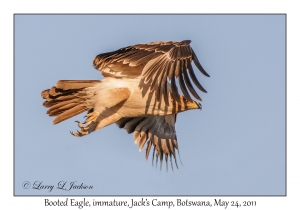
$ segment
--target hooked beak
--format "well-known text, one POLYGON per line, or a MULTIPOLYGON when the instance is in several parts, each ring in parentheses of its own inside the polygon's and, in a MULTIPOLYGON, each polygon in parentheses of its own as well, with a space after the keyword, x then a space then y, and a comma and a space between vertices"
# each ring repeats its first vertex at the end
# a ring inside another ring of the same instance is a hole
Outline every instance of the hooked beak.
POLYGON ((202 109, 202 105, 201 104, 197 102, 198 109, 202 109))

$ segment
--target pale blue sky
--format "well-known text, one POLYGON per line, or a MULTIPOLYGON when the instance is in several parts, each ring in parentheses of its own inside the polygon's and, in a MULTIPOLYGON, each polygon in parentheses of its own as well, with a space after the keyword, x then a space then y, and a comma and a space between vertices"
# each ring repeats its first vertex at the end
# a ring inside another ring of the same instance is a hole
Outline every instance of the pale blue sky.
POLYGON ((285 195, 285 15, 15 15, 15 195, 285 195), (54 126, 42 104, 41 91, 52 87, 59 79, 102 79, 100 73, 93 68, 92 61, 97 54, 110 51, 133 44, 164 40, 187 40, 192 40, 191 44, 202 65, 211 77, 207 78, 195 69, 196 75, 208 93, 199 92, 202 99, 202 111, 194 110, 179 114, 176 125, 180 154, 183 166, 179 165, 179 170, 167 171, 152 167, 151 160, 145 161, 145 151, 139 152, 133 141, 133 136, 113 125, 82 138, 73 137, 68 131, 78 129, 74 120, 83 120, 83 114, 54 126), (49 190, 23 189, 22 184, 26 181, 32 182, 43 181, 43 185, 56 185, 61 180, 93 185, 93 190, 80 190, 64 191, 57 189, 49 190))

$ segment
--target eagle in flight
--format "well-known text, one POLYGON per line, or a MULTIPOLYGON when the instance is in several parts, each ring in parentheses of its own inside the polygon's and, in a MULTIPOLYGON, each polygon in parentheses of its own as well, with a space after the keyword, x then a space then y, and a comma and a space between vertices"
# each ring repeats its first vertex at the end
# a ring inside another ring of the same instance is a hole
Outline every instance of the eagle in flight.
POLYGON ((170 41, 164 41, 133 45, 111 52, 100 54, 96 56, 93 62, 94 67, 101 72, 104 77, 104 80, 59 80, 56 85, 49 89, 42 91, 41 95, 46 100, 42 103, 48 109, 47 114, 50 116, 56 116, 52 124, 56 124, 87 111, 86 120, 82 123, 74 121, 78 123, 79 131, 70 133, 75 136, 81 137, 111 124, 116 123, 120 128, 124 128, 129 133, 134 133, 134 141, 138 146, 140 152, 146 143, 146 159, 148 159, 149 153, 153 146, 153 159, 156 154, 156 164, 159 157, 161 168, 163 157, 165 157, 166 165, 168 169, 168 157, 173 170, 172 159, 173 156, 177 168, 175 149, 178 153, 178 146, 175 127, 177 113, 194 109, 202 109, 201 104, 192 98, 191 95, 200 102, 202 100, 194 89, 193 84, 201 91, 206 92, 197 79, 191 64, 193 62, 203 75, 210 77, 201 65, 195 53, 190 45, 191 40, 185 40, 180 42, 170 41), (178 90, 180 87, 181 93, 178 90))

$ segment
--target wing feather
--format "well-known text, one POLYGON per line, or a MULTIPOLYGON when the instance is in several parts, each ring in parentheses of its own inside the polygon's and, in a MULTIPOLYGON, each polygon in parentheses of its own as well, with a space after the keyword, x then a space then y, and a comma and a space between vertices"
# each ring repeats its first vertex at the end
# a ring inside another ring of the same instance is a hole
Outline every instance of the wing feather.
POLYGON ((199 69, 201 73, 208 77, 211 77, 209 75, 204 69, 200 63, 194 51, 192 49, 192 58, 197 68, 199 69))
POLYGON ((187 71, 183 71, 183 76, 185 83, 187 86, 192 95, 197 99, 201 101, 202 100, 193 87, 193 86, 188 76, 187 71))
POLYGON ((207 92, 202 86, 197 79, 193 70, 191 63, 189 63, 188 66, 188 71, 191 78, 195 85, 202 91, 206 93, 207 92))
MULTIPOLYGON (((179 84, 181 89, 183 93, 183 94, 188 101, 193 101, 189 94, 185 84, 182 76, 180 74, 179 79, 179 84)), ((185 66, 184 64, 184 60, 180 62, 181 64, 181 68, 182 70, 183 66, 185 66)))
POLYGON ((176 101, 179 101, 180 100, 179 97, 180 99, 179 95, 175 80, 175 76, 174 75, 175 69, 172 70, 171 85, 171 89, 172 95, 176 101))
POLYGON ((167 88, 168 82, 164 79, 164 77, 165 79, 168 74, 169 68, 170 65, 169 64, 164 72, 163 70, 161 74, 160 75, 160 76, 157 81, 159 85, 160 84, 162 84, 158 87, 160 87, 157 92, 156 99, 158 101, 160 101, 163 94, 163 96, 164 100, 167 106, 169 106, 168 95, 167 88))
POLYGON ((166 162, 168 159, 168 155, 170 157, 171 166, 173 170, 172 157, 173 156, 175 163, 178 169, 176 158, 176 154, 175 151, 178 150, 176 133, 175 128, 176 115, 169 115, 167 116, 155 116, 149 117, 127 118, 122 118, 116 123, 120 128, 124 128, 128 133, 134 132, 134 137, 135 143, 138 143, 139 148, 140 152, 141 150, 147 142, 146 153, 146 158, 147 160, 152 146, 153 146, 153 155, 152 162, 154 159, 154 154, 156 158, 156 162, 160 159, 160 166, 161 168, 163 157, 165 157, 166 162))
POLYGON ((200 63, 194 51, 190 45, 191 41, 190 40, 186 40, 179 42, 171 41, 161 42, 152 42, 145 44, 139 44, 127 47, 111 52, 100 54, 96 56, 93 63, 96 69, 100 70, 104 76, 132 78, 139 78, 145 83, 140 83, 141 88, 150 87, 150 91, 156 92, 156 98, 159 102, 164 94, 163 99, 165 100, 169 98, 165 95, 168 94, 166 82, 171 80, 172 97, 179 102, 178 89, 175 81, 178 80, 180 89, 187 100, 192 100, 190 94, 198 100, 202 100, 192 85, 192 81, 198 89, 204 92, 206 92, 196 77, 191 64, 192 60, 202 74, 209 77, 209 76, 200 63), (116 63, 118 63, 129 67, 120 68, 119 66, 111 66, 116 63))

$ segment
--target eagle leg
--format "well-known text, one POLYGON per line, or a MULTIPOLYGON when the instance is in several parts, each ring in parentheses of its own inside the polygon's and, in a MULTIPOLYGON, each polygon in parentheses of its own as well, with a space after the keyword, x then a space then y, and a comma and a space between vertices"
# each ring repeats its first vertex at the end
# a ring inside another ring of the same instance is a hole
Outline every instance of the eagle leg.
POLYGON ((94 107, 88 111, 87 115, 85 116, 87 117, 84 123, 80 123, 79 121, 75 121, 78 123, 78 127, 80 128, 80 131, 75 132, 71 132, 72 135, 80 137, 88 134, 94 131, 98 130, 119 120, 121 117, 118 112, 118 111, 129 97, 131 92, 131 90, 127 88, 116 88, 109 90, 109 91, 105 99, 100 101, 95 102, 94 107))
MULTIPOLYGON (((94 111, 90 113, 89 113, 85 116, 87 116, 87 118, 84 123, 85 124, 89 125, 91 123, 96 121, 99 115, 99 112, 95 111, 94 111)), ((79 124, 78 125, 80 128, 79 124)))
POLYGON ((99 112, 95 111, 92 112, 87 114, 87 118, 84 123, 80 123, 79 121, 74 121, 79 124, 78 125, 78 126, 80 129, 80 131, 77 130, 77 132, 72 132, 70 133, 74 136, 80 137, 86 135, 87 135, 91 132, 95 130, 96 122, 96 121, 99 116, 99 112))

